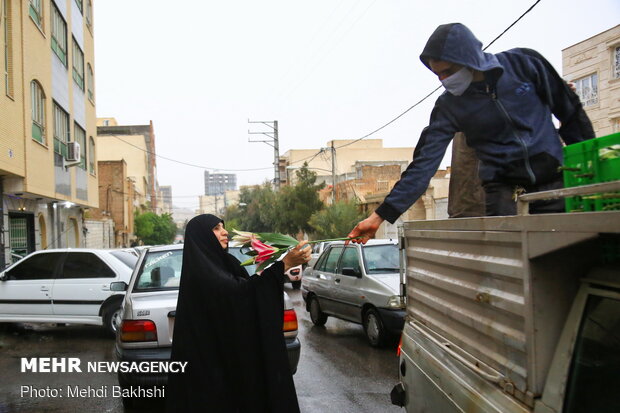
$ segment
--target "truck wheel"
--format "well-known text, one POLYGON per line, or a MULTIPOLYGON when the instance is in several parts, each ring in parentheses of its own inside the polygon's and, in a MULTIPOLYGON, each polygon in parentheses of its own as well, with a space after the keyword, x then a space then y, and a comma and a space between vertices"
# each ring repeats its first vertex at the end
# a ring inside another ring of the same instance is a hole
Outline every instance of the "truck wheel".
POLYGON ((376 347, 383 347, 387 340, 388 334, 384 326, 379 314, 376 309, 371 308, 364 313, 363 322, 363 326, 368 340, 371 346, 376 347))
POLYGON ((317 326, 324 326, 327 320, 328 316, 321 311, 320 305, 316 297, 312 297, 310 300, 310 306, 309 304, 310 311, 310 315, 312 323, 317 326))
POLYGON ((293 281, 291 282, 293 290, 294 289, 300 289, 301 285, 301 281, 299 280, 297 281, 293 281))
POLYGON ((122 301, 119 301, 108 306, 103 312, 103 326, 111 335, 115 336, 117 331, 120 327, 122 320, 122 301))

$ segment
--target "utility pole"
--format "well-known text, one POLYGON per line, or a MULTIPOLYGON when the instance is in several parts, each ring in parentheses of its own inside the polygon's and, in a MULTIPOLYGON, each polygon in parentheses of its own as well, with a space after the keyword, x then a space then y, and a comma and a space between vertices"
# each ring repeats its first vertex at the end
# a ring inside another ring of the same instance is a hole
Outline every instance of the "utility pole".
POLYGON ((264 135, 270 139, 263 139, 253 140, 248 137, 248 142, 261 142, 273 147, 274 149, 274 188, 277 192, 280 187, 279 157, 278 120, 270 121, 251 121, 248 119, 248 124, 263 124, 272 130, 268 131, 252 131, 248 130, 248 135, 264 135))

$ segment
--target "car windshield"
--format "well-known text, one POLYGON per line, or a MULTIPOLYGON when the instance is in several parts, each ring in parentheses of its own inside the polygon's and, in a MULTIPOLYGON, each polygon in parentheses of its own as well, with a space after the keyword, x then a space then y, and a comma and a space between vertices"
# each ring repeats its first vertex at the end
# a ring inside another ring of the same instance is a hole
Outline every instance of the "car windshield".
POLYGON ((153 290, 174 290, 179 288, 179 283, 181 275, 182 259, 183 249, 176 250, 152 251, 147 252, 137 278, 134 289, 138 291, 153 290))
POLYGON ((394 244, 390 244, 386 245, 367 245, 362 248, 366 270, 366 274, 375 274, 399 272, 399 254, 398 245, 394 244))
POLYGON ((112 255, 119 260, 124 264, 132 270, 135 266, 138 260, 138 258, 134 255, 128 252, 124 251, 112 251, 111 254, 112 255))
MULTIPOLYGON (((245 254, 241 251, 241 247, 229 247, 227 251, 241 262, 245 261, 251 257, 245 254)), ((252 275, 256 273, 256 265, 249 265, 244 267, 247 271, 249 275, 252 275)))

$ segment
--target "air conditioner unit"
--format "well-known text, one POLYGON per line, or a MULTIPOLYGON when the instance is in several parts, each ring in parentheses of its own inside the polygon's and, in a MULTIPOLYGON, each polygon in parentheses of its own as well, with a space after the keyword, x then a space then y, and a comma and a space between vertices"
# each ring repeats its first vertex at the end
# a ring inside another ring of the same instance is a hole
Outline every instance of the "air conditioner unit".
POLYGON ((80 146, 78 142, 72 141, 74 142, 69 142, 67 145, 67 155, 66 160, 69 162, 79 162, 80 160, 81 155, 80 150, 80 146))

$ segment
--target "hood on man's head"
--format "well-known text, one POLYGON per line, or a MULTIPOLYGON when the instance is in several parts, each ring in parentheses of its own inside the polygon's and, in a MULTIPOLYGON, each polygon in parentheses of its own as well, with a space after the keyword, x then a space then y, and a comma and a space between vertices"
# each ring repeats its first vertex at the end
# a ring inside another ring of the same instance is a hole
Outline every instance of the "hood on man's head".
POLYGON ((482 44, 475 36, 469 28, 460 23, 452 23, 439 26, 430 37, 420 57, 420 59, 425 66, 430 69, 429 63, 429 59, 439 60, 454 63, 484 72, 496 69, 502 70, 497 58, 493 55, 482 51, 482 44))

